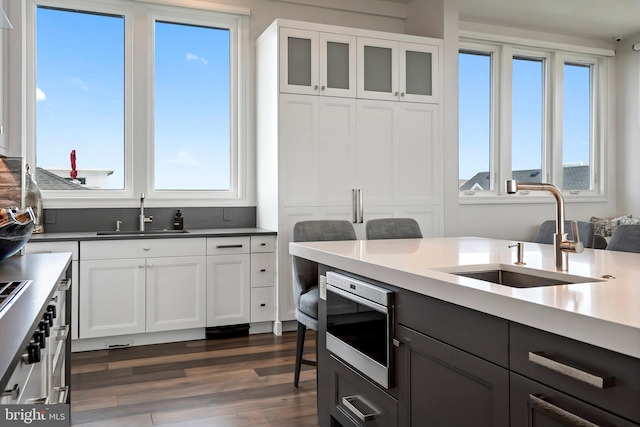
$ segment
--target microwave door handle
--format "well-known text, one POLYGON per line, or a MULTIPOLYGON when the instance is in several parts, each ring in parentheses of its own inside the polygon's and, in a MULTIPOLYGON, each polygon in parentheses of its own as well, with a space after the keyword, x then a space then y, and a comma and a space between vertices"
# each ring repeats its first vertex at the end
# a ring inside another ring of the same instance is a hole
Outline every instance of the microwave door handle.
POLYGON ((389 313, 388 307, 373 302, 354 294, 352 294, 341 289, 333 286, 331 284, 327 284, 327 290, 336 294, 348 300, 350 300, 374 310, 385 314, 389 313))

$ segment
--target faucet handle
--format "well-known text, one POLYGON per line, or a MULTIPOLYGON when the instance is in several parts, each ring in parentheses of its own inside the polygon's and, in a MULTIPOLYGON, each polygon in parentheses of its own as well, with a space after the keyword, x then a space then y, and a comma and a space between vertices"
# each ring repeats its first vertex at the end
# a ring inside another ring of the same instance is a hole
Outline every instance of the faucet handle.
POLYGON ((579 230, 577 221, 571 221, 571 225, 573 237, 573 251, 577 253, 581 253, 583 251, 584 247, 583 243, 581 242, 580 241, 579 234, 579 230))

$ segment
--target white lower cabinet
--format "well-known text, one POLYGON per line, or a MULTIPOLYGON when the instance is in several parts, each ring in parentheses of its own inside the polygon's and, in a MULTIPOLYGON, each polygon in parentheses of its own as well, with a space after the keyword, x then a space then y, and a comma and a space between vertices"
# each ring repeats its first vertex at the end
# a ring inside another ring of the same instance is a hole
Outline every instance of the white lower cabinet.
POLYGON ((205 327, 206 301, 206 265, 205 256, 195 256, 193 257, 179 257, 147 259, 146 270, 146 332, 154 332, 201 327, 205 327))
POLYGON ((241 254, 207 256, 207 327, 250 323, 250 257, 247 244, 247 253, 241 254))
POLYGON ((79 338, 90 338, 204 327, 206 319, 205 300, 206 284, 205 239, 140 239, 136 240, 93 241, 80 242, 79 338))

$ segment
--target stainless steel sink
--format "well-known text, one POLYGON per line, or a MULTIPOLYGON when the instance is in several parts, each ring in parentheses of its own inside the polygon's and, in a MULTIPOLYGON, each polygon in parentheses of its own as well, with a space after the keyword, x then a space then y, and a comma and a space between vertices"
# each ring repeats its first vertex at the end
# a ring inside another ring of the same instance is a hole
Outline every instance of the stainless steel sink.
POLYGON ((492 283, 517 288, 530 288, 561 285, 583 283, 598 282, 602 280, 592 278, 545 271, 529 270, 516 271, 516 267, 499 265, 499 266, 494 265, 490 267, 475 266, 475 268, 469 266, 461 268, 443 269, 448 273, 492 283))
POLYGON ((189 233, 189 230, 174 230, 164 229, 162 230, 156 230, 134 231, 98 231, 96 235, 113 235, 111 236, 120 235, 161 235, 180 234, 189 233))

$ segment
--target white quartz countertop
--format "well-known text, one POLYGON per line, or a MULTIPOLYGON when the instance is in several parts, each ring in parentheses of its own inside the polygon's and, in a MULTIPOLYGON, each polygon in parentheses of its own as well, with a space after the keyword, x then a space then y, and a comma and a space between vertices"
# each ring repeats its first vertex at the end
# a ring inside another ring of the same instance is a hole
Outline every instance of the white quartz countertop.
POLYGON ((569 254, 568 272, 556 271, 552 245, 524 243, 524 266, 515 266, 516 249, 507 247, 516 242, 484 238, 462 237, 389 240, 372 240, 290 243, 290 254, 323 264, 384 282, 398 287, 605 348, 635 357, 640 359, 640 254, 591 249, 586 249, 580 254, 569 254), (585 283, 529 288, 514 288, 451 274, 452 270, 475 270, 476 266, 513 269, 529 274, 567 277, 580 276, 585 283))

